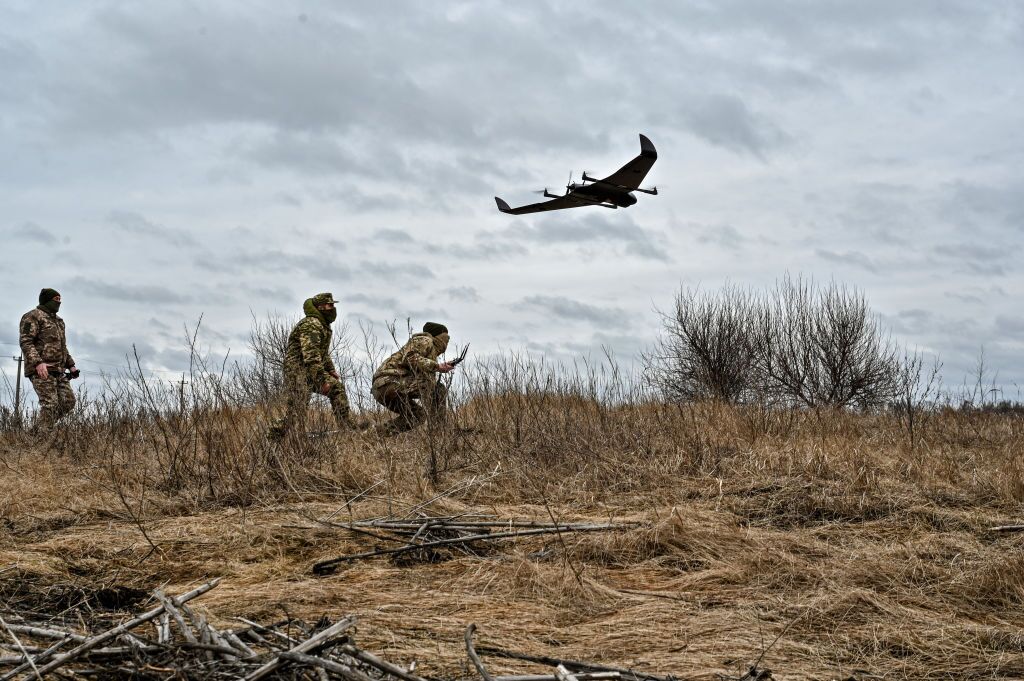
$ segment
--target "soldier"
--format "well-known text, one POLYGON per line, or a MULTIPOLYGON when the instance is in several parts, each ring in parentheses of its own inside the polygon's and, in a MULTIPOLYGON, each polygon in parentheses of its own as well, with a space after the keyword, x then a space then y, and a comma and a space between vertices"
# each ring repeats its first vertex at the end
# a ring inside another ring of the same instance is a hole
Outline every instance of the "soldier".
POLYGON ((43 428, 48 429, 73 409, 76 399, 69 383, 69 378, 77 378, 80 373, 67 349, 64 320, 56 314, 61 306, 61 295, 55 289, 45 288, 39 293, 39 306, 23 315, 20 322, 20 345, 25 362, 25 374, 32 382, 39 404, 39 414, 32 426, 33 431, 43 428))
POLYGON ((269 428, 268 437, 273 440, 281 439, 298 423, 304 425, 310 394, 326 395, 330 400, 335 418, 340 429, 348 429, 353 427, 345 388, 330 356, 330 347, 332 335, 331 325, 337 316, 333 295, 328 292, 318 294, 306 300, 303 306, 305 317, 297 324, 289 335, 283 367, 287 405, 285 415, 269 428))
POLYGON ((373 376, 371 394, 377 402, 398 415, 380 430, 387 434, 396 434, 414 428, 432 414, 443 415, 447 393, 445 386, 437 380, 435 374, 451 372, 455 367, 447 362, 438 362, 437 357, 444 353, 449 343, 448 329, 444 325, 430 321, 423 326, 423 332, 414 334, 402 348, 383 362, 373 376))

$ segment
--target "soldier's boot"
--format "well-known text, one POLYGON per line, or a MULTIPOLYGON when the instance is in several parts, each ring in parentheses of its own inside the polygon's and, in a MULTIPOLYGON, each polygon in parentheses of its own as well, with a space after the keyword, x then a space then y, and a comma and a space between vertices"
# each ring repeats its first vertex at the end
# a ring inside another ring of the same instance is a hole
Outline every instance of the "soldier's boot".
POLYGON ((391 411, 396 413, 396 417, 389 422, 380 427, 380 432, 385 435, 396 435, 411 430, 420 424, 425 417, 425 410, 416 400, 414 395, 389 392, 385 397, 385 406, 391 411))
POLYGON ((357 425, 352 417, 344 386, 339 382, 334 384, 328 395, 331 403, 333 414, 339 430, 355 430, 357 425))

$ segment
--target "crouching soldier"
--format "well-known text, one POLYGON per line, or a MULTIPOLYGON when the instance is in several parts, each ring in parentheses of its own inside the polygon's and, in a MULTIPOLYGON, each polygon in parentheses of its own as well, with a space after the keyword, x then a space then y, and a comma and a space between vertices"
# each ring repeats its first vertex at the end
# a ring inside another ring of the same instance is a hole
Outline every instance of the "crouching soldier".
POLYGON ((39 294, 39 306, 22 316, 20 323, 20 346, 25 362, 25 374, 31 381, 39 402, 39 414, 31 430, 48 429, 73 409, 76 400, 68 378, 78 378, 79 372, 67 348, 64 320, 56 314, 61 306, 61 296, 55 289, 44 288, 39 294))
POLYGON ((332 293, 319 293, 305 301, 303 307, 306 316, 297 324, 289 335, 283 368, 286 397, 286 414, 268 430, 268 437, 273 440, 280 440, 297 424, 304 427, 310 394, 321 394, 329 398, 338 428, 345 430, 353 426, 345 388, 330 356, 330 348, 332 335, 331 324, 336 320, 337 312, 332 293))
POLYGON ((447 391, 444 385, 437 381, 436 373, 448 373, 455 367, 447 362, 438 362, 437 357, 445 352, 449 342, 448 328, 441 324, 428 321, 423 328, 423 332, 414 334, 402 348, 384 361, 373 376, 371 394, 377 402, 396 414, 395 418, 380 430, 386 434, 396 434, 414 428, 431 415, 443 416, 447 391))

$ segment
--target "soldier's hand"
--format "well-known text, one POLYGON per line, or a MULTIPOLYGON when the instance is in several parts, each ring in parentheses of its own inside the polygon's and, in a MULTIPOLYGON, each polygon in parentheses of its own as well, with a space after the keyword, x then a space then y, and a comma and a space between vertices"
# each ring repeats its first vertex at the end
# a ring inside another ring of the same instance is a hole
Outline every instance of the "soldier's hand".
POLYGON ((331 371, 333 372, 329 372, 329 375, 338 380, 340 380, 341 379, 340 374, 336 371, 331 371))
POLYGON ((41 363, 36 366, 35 372, 38 377, 42 379, 47 379, 49 376, 47 365, 45 363, 41 363))
POLYGON ((325 396, 329 395, 331 388, 331 384, 328 382, 326 382, 321 386, 320 393, 325 396))
POLYGON ((447 362, 443 362, 438 364, 438 371, 441 373, 447 373, 454 370, 455 366, 450 364, 447 362))

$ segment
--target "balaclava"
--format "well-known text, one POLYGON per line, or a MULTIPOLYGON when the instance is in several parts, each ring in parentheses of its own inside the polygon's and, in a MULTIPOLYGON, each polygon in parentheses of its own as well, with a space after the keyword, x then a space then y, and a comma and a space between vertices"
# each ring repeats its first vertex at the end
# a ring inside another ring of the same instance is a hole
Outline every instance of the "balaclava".
MULTIPOLYGON (((310 299, 315 309, 319 306, 330 303, 336 303, 331 292, 326 292, 315 295, 310 299)), ((321 310, 317 309, 317 311, 328 325, 332 324, 337 318, 337 309, 327 310, 321 310)))
POLYGON ((46 311, 55 314, 59 311, 61 303, 53 299, 61 295, 58 291, 50 288, 43 288, 39 295, 39 306, 46 311))

